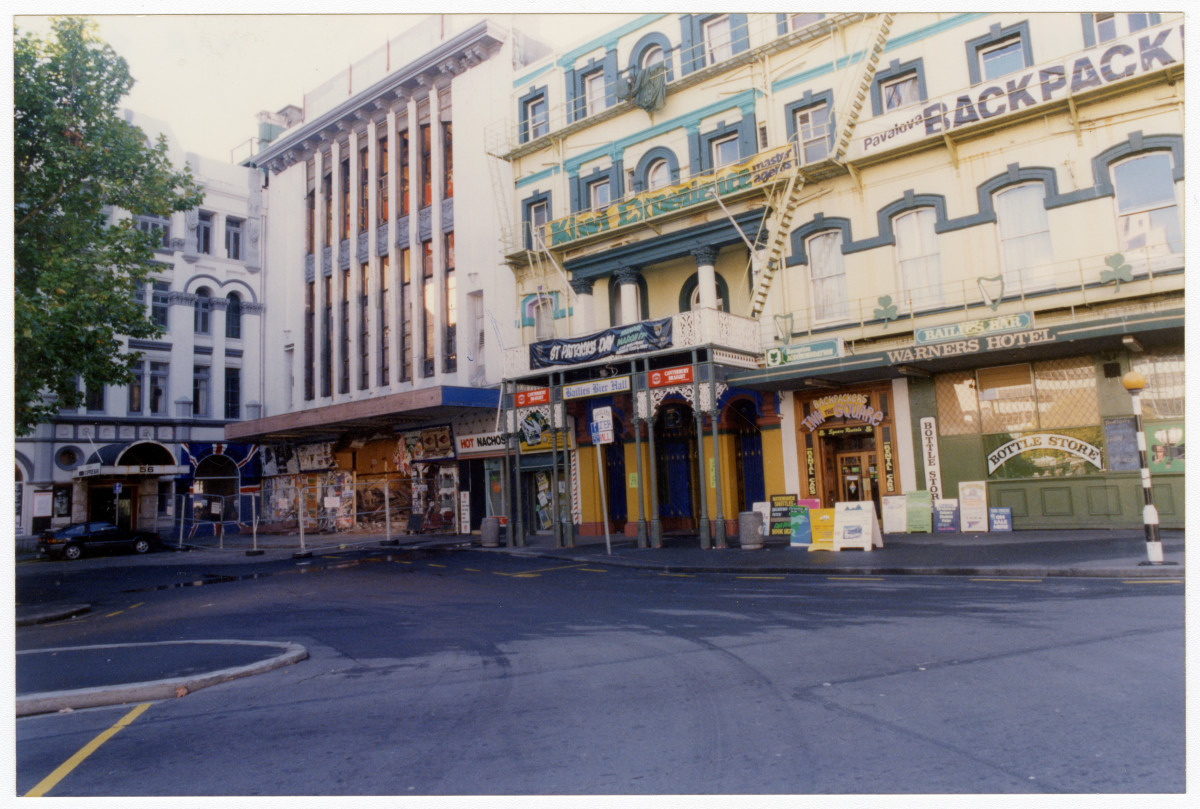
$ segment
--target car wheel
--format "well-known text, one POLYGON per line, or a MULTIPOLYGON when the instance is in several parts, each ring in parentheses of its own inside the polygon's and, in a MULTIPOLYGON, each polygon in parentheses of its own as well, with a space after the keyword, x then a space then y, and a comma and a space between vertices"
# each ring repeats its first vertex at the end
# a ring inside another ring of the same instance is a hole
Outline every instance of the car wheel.
POLYGON ((82 554, 81 548, 78 545, 72 544, 65 547, 63 553, 64 558, 68 560, 76 560, 80 558, 82 554))
POLYGON ((140 538, 134 541, 133 549, 135 553, 142 554, 147 553, 150 549, 150 542, 144 538, 140 538))

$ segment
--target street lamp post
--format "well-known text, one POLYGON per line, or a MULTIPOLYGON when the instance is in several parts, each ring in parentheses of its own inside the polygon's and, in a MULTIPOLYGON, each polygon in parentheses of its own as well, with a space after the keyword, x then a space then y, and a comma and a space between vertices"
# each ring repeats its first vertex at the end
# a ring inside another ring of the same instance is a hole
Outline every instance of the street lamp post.
POLYGON ((1159 519, 1157 510, 1153 502, 1153 496, 1140 398, 1140 394, 1146 385, 1145 377, 1138 372, 1130 371, 1121 378, 1121 383, 1131 396, 1136 425, 1144 500, 1143 516, 1149 565, 1163 565, 1163 555, 1159 532, 1159 519))

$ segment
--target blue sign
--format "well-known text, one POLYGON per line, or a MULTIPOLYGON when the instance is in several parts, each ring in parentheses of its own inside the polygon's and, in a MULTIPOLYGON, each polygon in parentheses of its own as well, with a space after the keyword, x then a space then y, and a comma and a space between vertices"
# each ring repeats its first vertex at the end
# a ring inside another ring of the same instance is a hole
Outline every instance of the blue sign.
POLYGON ((1010 532, 1013 530, 1012 525, 1012 511, 1011 507, 989 507, 989 514, 990 530, 993 532, 1010 532))
POLYGON ((935 532, 959 532, 959 511, 957 499, 939 499, 933 501, 933 520, 935 532))
POLYGON ((657 321, 645 321, 625 326, 615 327, 580 338, 546 340, 529 344, 531 369, 590 362, 608 356, 642 353, 672 346, 672 318, 665 318, 657 321))

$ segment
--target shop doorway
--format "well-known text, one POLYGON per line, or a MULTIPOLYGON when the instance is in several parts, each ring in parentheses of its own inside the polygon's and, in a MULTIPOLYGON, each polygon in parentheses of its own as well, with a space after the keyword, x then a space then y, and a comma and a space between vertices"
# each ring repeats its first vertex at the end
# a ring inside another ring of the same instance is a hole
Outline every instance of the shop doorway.
POLYGON ((665 405, 655 421, 656 439, 661 447, 657 466, 658 488, 660 495, 660 519, 664 532, 693 533, 698 530, 698 522, 695 516, 695 507, 698 502, 699 494, 695 471, 697 463, 697 444, 693 409, 685 404, 665 405))
POLYGON ((880 513, 880 498, 876 452, 860 451, 837 453, 835 463, 838 481, 838 494, 840 502, 853 502, 870 501, 874 503, 877 517, 880 513))
POLYGON ((739 400, 730 405, 730 419, 733 423, 735 456, 734 461, 738 500, 737 512, 750 511, 754 503, 766 501, 763 468, 763 457, 761 433, 756 422, 755 408, 752 402, 745 400, 739 400))
POLYGON ((614 442, 605 446, 603 451, 606 470, 606 480, 607 512, 610 530, 617 533, 623 533, 628 519, 626 491, 625 433, 622 421, 618 417, 613 419, 614 431, 614 442))

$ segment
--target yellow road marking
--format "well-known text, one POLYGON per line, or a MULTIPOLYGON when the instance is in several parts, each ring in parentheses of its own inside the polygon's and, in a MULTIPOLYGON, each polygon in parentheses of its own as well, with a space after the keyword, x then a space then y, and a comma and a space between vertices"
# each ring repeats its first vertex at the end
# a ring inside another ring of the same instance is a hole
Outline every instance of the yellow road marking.
POLYGON ((988 578, 972 577, 969 581, 986 582, 1015 582, 1036 583, 1040 583, 1043 579, 1025 578, 988 578))
POLYGON ((480 570, 479 569, 471 568, 464 568, 465 571, 474 572, 480 572, 480 570))
POLYGON ((113 617, 118 615, 122 613, 124 610, 120 610, 113 612, 106 615, 103 617, 113 617))
POLYGON ((443 564, 433 563, 428 563, 428 566, 433 567, 441 568, 445 568, 447 566, 443 564))
POLYGON ((608 571, 604 569, 590 568, 584 567, 579 569, 580 571, 587 572, 603 573, 608 571))
POLYGON ((152 703, 147 702, 139 705, 129 712, 110 728, 99 735, 67 760, 26 794, 25 797, 39 797, 43 796, 89 756, 117 733, 129 725, 141 715, 152 703))
POLYGON ((1183 584, 1183 579, 1135 579, 1133 580, 1125 580, 1123 584, 1183 584))
POLYGON ((145 604, 143 603, 145 602, 139 602, 135 604, 134 604, 129 607, 130 610, 135 609, 145 604))
POLYGON ((535 578, 541 575, 538 573, 517 573, 513 574, 507 574, 513 578, 535 578))
POLYGON ((666 572, 662 572, 658 574, 659 576, 676 577, 695 577, 691 574, 675 573, 666 572))
POLYGON ((844 576, 828 576, 827 579, 830 580, 862 581, 883 581, 886 580, 880 577, 866 577, 844 576))
POLYGON ((763 576, 744 575, 735 577, 738 579, 759 580, 783 580, 785 576, 763 576))

